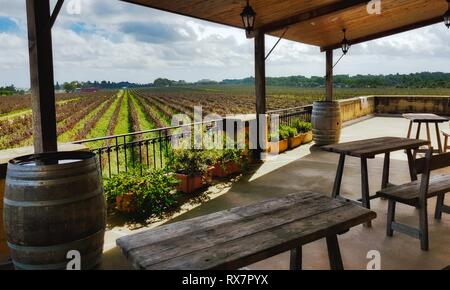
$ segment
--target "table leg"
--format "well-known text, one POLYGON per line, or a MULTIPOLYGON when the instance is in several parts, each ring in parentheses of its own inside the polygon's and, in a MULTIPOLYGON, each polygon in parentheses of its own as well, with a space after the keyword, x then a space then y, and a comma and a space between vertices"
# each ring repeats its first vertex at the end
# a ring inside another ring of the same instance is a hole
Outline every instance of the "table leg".
POLYGON ((389 183, 390 167, 390 152, 386 152, 385 155, 384 162, 382 179, 382 183, 381 188, 383 189, 387 187, 389 183))
MULTIPOLYGON (((368 167, 367 158, 363 157, 361 159, 361 176, 362 196, 362 206, 368 209, 370 209, 370 199, 369 184, 368 171, 368 167)), ((371 227, 371 221, 370 221, 365 224, 367 227, 371 227)))
POLYGON ((426 123, 427 135, 427 139, 430 143, 428 147, 430 148, 432 147, 432 143, 430 129, 429 123, 426 123))
POLYGON ((442 154, 443 153, 443 149, 441 141, 440 131, 439 129, 439 125, 440 124, 436 123, 435 122, 436 134, 438 145, 439 154, 442 154))
POLYGON ((344 270, 344 268, 340 251, 337 235, 327 236, 326 239, 327 245, 329 258, 330 266, 331 270, 344 270))
POLYGON ((410 121, 409 127, 407 135, 407 138, 410 138, 411 136, 413 124, 413 121, 410 121))
POLYGON ((336 175, 334 184, 333 186, 332 197, 335 198, 340 195, 340 192, 343 174, 345 162, 346 155, 344 154, 340 154, 340 157, 336 175))
POLYGON ((414 154, 413 154, 411 149, 408 149, 407 152, 408 163, 410 175, 411 181, 415 181, 418 180, 417 173, 415 167, 415 161, 414 154))
POLYGON ((416 139, 419 139, 420 137, 421 127, 422 123, 420 122, 419 121, 416 135, 416 139))
POLYGON ((290 252, 290 270, 294 271, 301 270, 302 270, 302 246, 298 246, 290 252))

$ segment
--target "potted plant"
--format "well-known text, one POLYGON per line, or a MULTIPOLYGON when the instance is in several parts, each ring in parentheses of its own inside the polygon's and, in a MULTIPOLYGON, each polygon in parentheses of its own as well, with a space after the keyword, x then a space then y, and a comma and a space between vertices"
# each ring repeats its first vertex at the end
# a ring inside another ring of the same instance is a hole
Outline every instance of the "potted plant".
POLYGON ((299 134, 296 128, 294 127, 290 127, 288 128, 289 136, 288 141, 289 145, 289 149, 293 149, 299 147, 302 143, 304 136, 303 134, 299 134))
POLYGON ((216 150, 216 156, 214 168, 213 172, 213 176, 221 178, 241 172, 242 168, 242 164, 244 161, 243 154, 243 150, 231 148, 227 148, 222 150, 216 150))
POLYGON ((298 133, 302 135, 303 137, 302 144, 306 144, 311 142, 313 140, 312 127, 311 123, 299 120, 295 120, 293 123, 293 127, 297 129, 298 133))
POLYGON ((270 135, 270 139, 269 152, 276 153, 282 153, 286 151, 287 151, 289 143, 288 144, 289 134, 289 127, 285 125, 280 125, 278 133, 275 133, 270 135))
POLYGON ((205 154, 203 150, 179 149, 175 149, 172 153, 170 160, 170 166, 176 174, 175 176, 180 182, 177 188, 180 192, 187 193, 192 193, 204 186, 206 180, 206 176, 209 167, 205 158, 205 154))
POLYGON ((119 212, 133 215, 137 217, 147 218, 151 216, 159 216, 165 214, 163 213, 176 203, 175 189, 179 182, 173 175, 165 170, 143 170, 142 175, 140 170, 130 170, 132 171, 120 173, 104 180, 104 189, 108 205, 119 212))

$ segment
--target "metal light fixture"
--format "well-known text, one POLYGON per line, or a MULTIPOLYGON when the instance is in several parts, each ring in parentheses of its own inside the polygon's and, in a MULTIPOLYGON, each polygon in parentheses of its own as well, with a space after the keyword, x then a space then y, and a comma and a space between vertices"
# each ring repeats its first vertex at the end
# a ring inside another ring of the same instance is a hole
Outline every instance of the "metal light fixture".
POLYGON ((450 0, 447 0, 448 4, 448 9, 447 11, 444 15, 444 23, 447 27, 448 28, 450 29, 450 0))
POLYGON ((344 37, 341 44, 342 50, 345 56, 348 53, 350 46, 349 42, 346 37, 346 29, 341 30, 343 31, 344 37))
POLYGON ((256 13, 253 9, 249 4, 249 0, 247 0, 247 4, 246 6, 240 15, 242 19, 244 27, 248 35, 249 34, 253 32, 256 17, 256 13))

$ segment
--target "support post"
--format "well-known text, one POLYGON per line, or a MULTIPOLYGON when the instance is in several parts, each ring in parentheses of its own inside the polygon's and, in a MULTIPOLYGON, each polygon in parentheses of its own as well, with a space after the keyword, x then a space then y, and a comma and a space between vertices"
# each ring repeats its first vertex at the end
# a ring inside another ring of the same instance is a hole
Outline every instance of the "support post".
POLYGON ((33 133, 35 153, 39 153, 57 151, 56 111, 55 103, 52 45, 50 6, 50 0, 26 0, 30 68, 30 73, 32 97, 33 125, 33 133))
POLYGON ((326 53, 326 101, 330 101, 330 103, 333 99, 333 50, 327 50, 326 53))
POLYGON ((260 122, 267 119, 258 117, 262 114, 266 114, 266 85, 265 62, 265 34, 260 31, 255 31, 255 83, 256 105, 257 132, 257 143, 256 158, 260 160, 262 151, 265 145, 261 144, 262 140, 261 135, 265 136, 266 134, 262 128, 267 128, 266 121, 260 122))

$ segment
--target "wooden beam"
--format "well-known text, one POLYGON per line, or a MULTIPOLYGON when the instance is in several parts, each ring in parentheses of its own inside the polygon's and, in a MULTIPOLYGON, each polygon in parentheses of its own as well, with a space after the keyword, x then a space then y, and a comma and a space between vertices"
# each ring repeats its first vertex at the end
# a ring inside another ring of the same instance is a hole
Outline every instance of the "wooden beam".
MULTIPOLYGON (((373 40, 393 35, 401 33, 420 28, 436 24, 436 23, 443 22, 443 15, 438 17, 423 21, 407 25, 397 28, 377 33, 363 37, 354 39, 349 39, 350 44, 353 45, 373 40)), ((336 49, 341 47, 341 43, 336 43, 336 44, 321 48, 322 53, 324 51, 336 49)))
POLYGON ((51 15, 50 21, 50 25, 51 29, 53 27, 56 20, 62 7, 64 3, 64 0, 58 0, 57 4, 56 4, 54 9, 51 15))
POLYGON ((26 0, 27 16, 28 34, 30 71, 32 98, 33 126, 33 133, 35 153, 39 153, 57 151, 56 111, 55 104, 54 79, 53 70, 52 41, 50 22, 50 0, 26 0))
POLYGON ((326 53, 326 101, 332 101, 333 99, 333 50, 327 50, 326 53))
POLYGON ((335 3, 325 6, 309 11, 300 13, 282 20, 276 21, 257 28, 265 33, 268 33, 279 30, 288 26, 295 24, 313 19, 319 17, 334 13, 351 8, 355 6, 366 4, 370 1, 366 0, 342 0, 335 3))
POLYGON ((267 124, 261 124, 259 116, 262 114, 266 114, 266 85, 265 62, 265 34, 260 31, 255 31, 254 45, 255 55, 255 89, 256 99, 257 129, 258 127, 257 136, 258 139, 257 152, 258 159, 263 148, 260 143, 261 132, 260 128, 264 128, 267 124))

